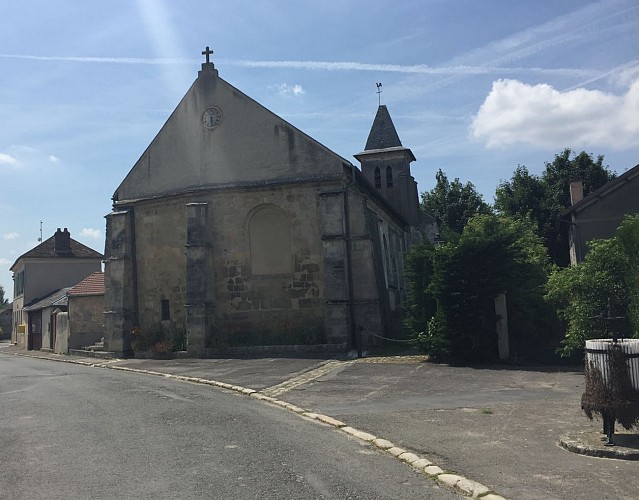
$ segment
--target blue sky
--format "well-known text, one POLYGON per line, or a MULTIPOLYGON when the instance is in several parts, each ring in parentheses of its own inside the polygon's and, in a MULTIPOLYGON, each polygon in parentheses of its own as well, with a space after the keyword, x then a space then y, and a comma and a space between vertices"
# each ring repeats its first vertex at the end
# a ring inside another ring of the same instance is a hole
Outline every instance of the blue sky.
POLYGON ((3 3, 0 14, 0 283, 10 299, 13 289, 10 266, 22 254, 37 244, 42 220, 44 238, 50 237, 57 227, 68 227, 73 238, 103 252, 106 214, 110 211, 112 194, 198 75, 203 47, 210 46, 221 77, 342 156, 357 164, 352 155, 362 151, 378 104, 375 82, 382 82, 382 103, 387 105, 404 146, 411 148, 417 158, 412 168, 421 192, 432 189, 437 169, 474 184, 489 203, 500 180, 508 180, 519 163, 538 174, 564 148, 605 155, 605 163, 619 174, 639 163, 639 4, 634 0, 578 1, 570 0, 364 0, 281 1, 237 0, 112 0, 108 2, 23 0, 3 3))

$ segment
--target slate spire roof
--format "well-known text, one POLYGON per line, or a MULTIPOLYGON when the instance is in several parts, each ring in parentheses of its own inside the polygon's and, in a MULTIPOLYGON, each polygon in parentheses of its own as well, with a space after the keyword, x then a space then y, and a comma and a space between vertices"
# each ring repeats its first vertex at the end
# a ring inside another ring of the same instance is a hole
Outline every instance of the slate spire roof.
POLYGON ((384 149, 394 147, 401 147, 402 145, 389 113, 386 105, 380 105, 372 125, 365 147, 365 151, 384 149))

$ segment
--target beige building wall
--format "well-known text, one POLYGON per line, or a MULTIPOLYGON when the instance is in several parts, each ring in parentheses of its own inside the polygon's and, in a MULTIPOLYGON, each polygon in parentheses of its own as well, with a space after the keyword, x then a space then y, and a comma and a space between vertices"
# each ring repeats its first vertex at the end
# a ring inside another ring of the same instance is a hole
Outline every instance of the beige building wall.
POLYGON ((70 295, 68 299, 68 318, 69 332, 68 349, 75 349, 91 345, 101 340, 104 335, 104 295, 90 295, 84 296, 70 295))

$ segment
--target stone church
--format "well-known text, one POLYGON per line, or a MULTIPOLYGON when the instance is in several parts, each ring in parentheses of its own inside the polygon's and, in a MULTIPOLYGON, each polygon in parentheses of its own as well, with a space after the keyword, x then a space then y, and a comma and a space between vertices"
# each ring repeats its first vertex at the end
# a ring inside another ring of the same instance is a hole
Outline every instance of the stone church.
POLYGON ((186 329, 189 355, 206 357, 236 346, 295 345, 342 351, 378 344, 384 338, 397 337, 401 324, 401 309, 406 293, 403 257, 409 245, 422 238, 434 239, 436 228, 434 220, 420 210, 416 181, 411 175, 410 164, 415 158, 411 150, 402 146, 386 106, 379 105, 364 151, 355 155, 361 169, 317 142, 219 77, 206 49, 206 58, 195 82, 113 195, 113 211, 107 215, 105 277, 105 348, 122 356, 131 352, 131 329, 163 324, 186 329))

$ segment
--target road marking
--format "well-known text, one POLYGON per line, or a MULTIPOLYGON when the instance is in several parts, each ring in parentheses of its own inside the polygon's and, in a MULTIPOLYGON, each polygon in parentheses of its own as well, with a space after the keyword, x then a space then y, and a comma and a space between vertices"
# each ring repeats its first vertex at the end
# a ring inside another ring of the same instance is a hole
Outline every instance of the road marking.
POLYGON ((319 378, 335 370, 346 366, 351 361, 337 361, 333 360, 325 363, 317 368, 310 370, 290 379, 259 392, 267 396, 274 397, 278 396, 299 386, 319 378))

